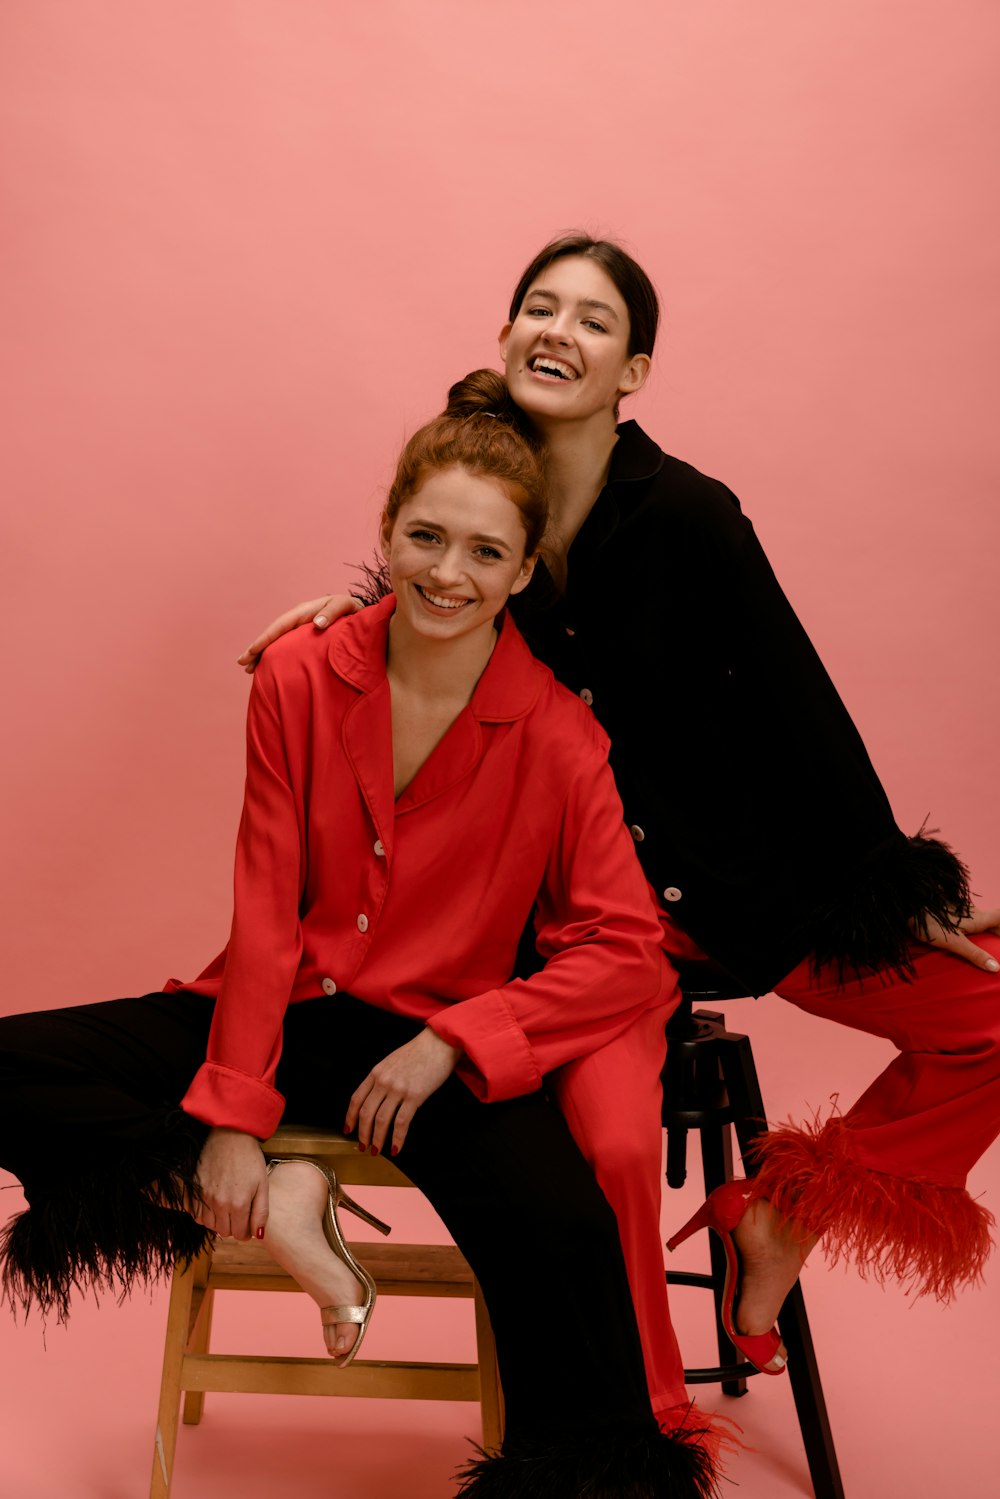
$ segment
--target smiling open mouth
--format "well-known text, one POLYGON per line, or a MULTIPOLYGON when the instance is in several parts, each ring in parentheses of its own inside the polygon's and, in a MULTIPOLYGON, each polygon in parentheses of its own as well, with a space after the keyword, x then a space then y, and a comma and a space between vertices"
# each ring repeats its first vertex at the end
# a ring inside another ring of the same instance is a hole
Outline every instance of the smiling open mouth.
POLYGON ((578 378, 577 373, 571 366, 548 356, 538 356, 530 362, 529 368, 535 373, 567 381, 572 381, 578 378))
POLYGON ((465 598, 455 599, 436 594, 419 585, 414 585, 419 595, 428 602, 438 608, 456 611, 469 604, 473 601, 465 598))

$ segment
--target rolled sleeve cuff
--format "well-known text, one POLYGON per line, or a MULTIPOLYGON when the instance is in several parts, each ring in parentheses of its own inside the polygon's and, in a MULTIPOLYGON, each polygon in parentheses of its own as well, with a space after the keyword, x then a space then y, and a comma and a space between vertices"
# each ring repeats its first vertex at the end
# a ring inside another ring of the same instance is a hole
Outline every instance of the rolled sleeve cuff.
POLYGON ((263 1140, 273 1134, 282 1117, 285 1104, 284 1097, 269 1085, 259 1079, 216 1063, 206 1062, 199 1069, 181 1102, 181 1109, 210 1126, 237 1129, 263 1140))
POLYGON ((440 1038, 465 1053, 456 1070, 472 1091, 482 1102, 495 1102, 522 1096, 535 1091, 542 1086, 542 1075, 533 1050, 506 999, 496 990, 456 1004, 429 1020, 428 1025, 440 1038))

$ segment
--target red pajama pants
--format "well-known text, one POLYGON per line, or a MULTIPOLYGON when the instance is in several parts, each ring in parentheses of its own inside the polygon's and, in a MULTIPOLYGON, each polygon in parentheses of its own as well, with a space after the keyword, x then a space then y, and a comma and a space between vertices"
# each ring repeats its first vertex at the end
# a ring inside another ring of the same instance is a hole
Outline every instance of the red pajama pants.
MULTIPOLYGON (((935 949, 914 948, 915 974, 909 982, 887 973, 837 987, 835 974, 801 964, 775 990, 804 1011, 892 1041, 900 1053, 845 1114, 770 1131, 758 1152, 755 1188, 806 1234, 821 1233, 828 1256, 854 1259, 863 1274, 896 1279, 917 1292, 948 1299, 961 1284, 979 1278, 989 1252, 992 1215, 964 1191, 968 1172, 1000 1131, 1000 978, 935 949)), ((647 1014, 613 1044, 562 1069, 553 1079, 560 1107, 618 1219, 642 1341, 653 1408, 665 1420, 686 1400, 682 1361, 669 1317, 659 1221, 661 1181, 660 1075, 665 1053, 662 1022, 647 1014)), ((975 939, 1000 961, 1000 938, 975 939)))

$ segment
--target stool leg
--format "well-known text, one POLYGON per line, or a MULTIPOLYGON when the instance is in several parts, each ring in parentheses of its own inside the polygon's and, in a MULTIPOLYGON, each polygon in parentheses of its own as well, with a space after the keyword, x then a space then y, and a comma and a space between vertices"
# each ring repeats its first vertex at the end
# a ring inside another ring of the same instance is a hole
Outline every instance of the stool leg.
MULTIPOLYGON (((668 1036, 667 1062, 662 1075, 666 1113, 677 1099, 692 1099, 695 1094, 695 1055, 693 1049, 682 1040, 676 1041, 668 1036)), ((666 1179, 670 1189, 681 1189, 685 1184, 687 1172, 687 1148, 688 1130, 675 1121, 667 1132, 666 1179)))
POLYGON ((149 1499, 169 1499, 178 1425, 182 1363, 191 1328, 191 1315, 196 1283, 196 1273, 201 1269, 203 1260, 211 1263, 211 1247, 207 1247, 197 1259, 182 1270, 175 1270, 172 1277, 164 1349, 164 1353, 149 1499))
MULTIPOLYGON (((718 1186, 733 1177, 733 1164, 731 1132, 729 1124, 704 1126, 700 1131, 703 1173, 706 1197, 718 1186)), ((709 1240, 718 1350, 720 1368, 732 1367, 742 1362, 742 1357, 732 1344, 723 1326, 722 1308, 727 1266, 724 1248, 715 1233, 708 1233, 709 1240)), ((742 1376, 737 1379, 722 1381, 721 1388, 728 1397, 739 1398, 747 1394, 747 1380, 742 1376)), ((714 1054, 711 1058, 712 1076, 708 1081, 712 1092, 719 1092, 722 1087, 719 1064, 714 1054)))
MULTIPOLYGON (((788 1358, 787 1368, 816 1499, 844 1499, 844 1490, 801 1286, 796 1284, 785 1301, 778 1319, 778 1328, 786 1347, 788 1358)), ((720 1051, 727 1089, 734 1106, 735 1126, 744 1163, 748 1162, 753 1140, 766 1131, 765 1112, 748 1037, 739 1037, 720 1051)))
MULTIPOLYGON (((200 1307, 192 1306, 192 1311, 195 1315, 194 1328, 189 1339, 186 1351, 198 1354, 209 1353, 215 1292, 205 1286, 211 1262, 198 1261, 194 1267, 196 1278, 196 1292, 203 1292, 200 1307)), ((182 1419, 184 1425, 198 1425, 202 1419, 205 1399, 205 1391, 184 1391, 182 1419)))
POLYGON ((498 1370, 494 1337, 488 1311, 477 1280, 474 1284, 474 1295, 477 1347, 481 1393, 482 1443, 485 1452, 497 1451, 501 1447, 505 1424, 503 1394, 498 1370))
POLYGON ((778 1327, 788 1354, 787 1368, 816 1499, 844 1499, 844 1491, 801 1286, 797 1284, 786 1299, 778 1318, 778 1327))

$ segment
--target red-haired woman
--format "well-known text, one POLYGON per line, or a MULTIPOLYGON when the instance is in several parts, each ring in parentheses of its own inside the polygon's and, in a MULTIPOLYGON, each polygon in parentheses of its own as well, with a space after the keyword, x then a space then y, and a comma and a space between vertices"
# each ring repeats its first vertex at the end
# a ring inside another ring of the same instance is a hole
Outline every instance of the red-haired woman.
POLYGON ((503 1451, 470 1466, 461 1492, 473 1496, 706 1499, 714 1489, 710 1451, 695 1427, 664 1435, 654 1419, 616 1220, 542 1081, 621 1035, 643 1034, 655 1052, 677 988, 607 762, 608 740, 586 707, 531 656, 504 606, 530 582, 547 518, 536 446, 511 425, 501 377, 484 371, 454 389, 448 410, 407 444, 382 522, 391 594, 324 635, 305 630, 280 642, 257 673, 249 707, 247 786, 237 851, 234 920, 227 949, 196 979, 147 996, 0 1020, 0 1161, 22 1180, 30 1207, 5 1231, 5 1285, 10 1299, 66 1312, 74 1285, 112 1283, 120 1290, 198 1250, 206 1232, 261 1239, 320 1305, 328 1351, 340 1365, 355 1357, 375 1304, 375 1285, 344 1242, 336 1210, 350 1205, 331 1176, 301 1159, 266 1162, 259 1147, 283 1116, 357 1129, 361 1148, 391 1151, 436 1207, 477 1273, 493 1319, 508 1420, 503 1451), (543 967, 527 980, 511 979, 520 935, 533 912, 543 967))
MULTIPOLYGON (((543 441, 552 509, 550 553, 515 606, 529 644, 592 709, 612 738, 611 761, 640 859, 661 901, 668 949, 679 962, 708 956, 754 995, 774 991, 806 1011, 893 1041, 900 1053, 845 1115, 768 1135, 750 1192, 724 1193, 698 1218, 728 1236, 742 1271, 732 1326, 746 1355, 768 1372, 780 1373, 785 1359, 773 1319, 818 1236, 830 1254, 854 1256, 863 1269, 943 1298, 981 1273, 989 1250, 992 1214, 964 1190, 968 1170, 1000 1130, 1000 912, 973 909, 963 865, 941 841, 902 834, 852 721, 784 595, 733 493, 664 451, 633 422, 618 423, 618 406, 646 380, 659 320, 656 293, 641 267, 616 244, 573 234, 544 247, 519 279, 499 341, 509 389, 528 429, 543 441)), ((639 1317, 654 1407, 668 1424, 683 1398, 682 1367, 667 1313, 657 1226, 660 1162, 651 1142, 660 1058, 627 1035, 551 1080, 562 1108, 617 1213, 639 1317)), ((301 606, 275 623, 241 659, 250 670, 268 640, 317 613, 320 626, 351 601, 327 597, 301 606)))

